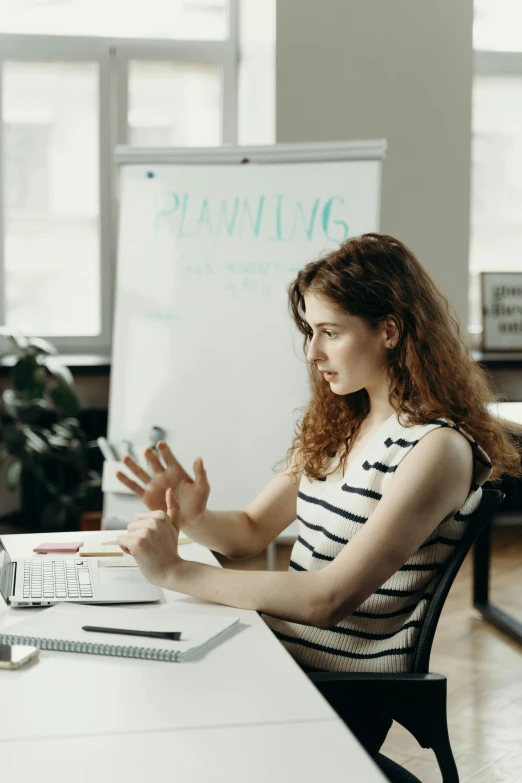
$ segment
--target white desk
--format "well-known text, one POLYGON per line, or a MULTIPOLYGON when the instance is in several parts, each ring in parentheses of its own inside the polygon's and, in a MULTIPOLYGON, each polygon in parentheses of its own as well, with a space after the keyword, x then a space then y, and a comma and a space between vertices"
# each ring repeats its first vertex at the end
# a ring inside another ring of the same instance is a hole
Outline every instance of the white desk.
POLYGON ((31 779, 54 783, 100 783, 136 783, 166 781, 180 781, 184 783, 280 783, 298 780, 307 782, 327 780, 360 783, 382 783, 386 780, 370 759, 361 759, 362 749, 340 721, 333 721, 278 724, 132 734, 0 743, 2 779, 11 783, 28 783, 31 779))
MULTIPOLYGON (((323 760, 323 747, 331 747, 333 768, 345 775, 349 766, 354 780, 385 781, 375 765, 256 612, 215 605, 165 590, 165 600, 176 603, 179 611, 231 614, 241 617, 240 629, 197 661, 179 664, 40 650, 39 659, 17 671, 0 671, 0 770, 10 769, 9 781, 24 781, 46 761, 70 759, 83 774, 86 769, 101 783, 141 780, 153 770, 180 769, 193 780, 216 780, 215 765, 227 771, 226 780, 245 780, 244 761, 256 759, 247 776, 253 780, 267 780, 268 769, 273 780, 288 780, 289 771, 308 782, 316 779, 325 762, 316 763, 306 749, 314 748, 323 760), (236 777, 230 775, 235 761, 239 764, 236 777), (115 777, 115 770, 122 768, 121 777, 115 777), (102 763, 95 762, 99 751, 102 763)), ((44 539, 79 540, 78 533, 3 536, 4 543, 13 558, 31 555, 33 547, 44 539)), ((192 543, 179 549, 184 558, 217 564, 210 551, 192 543)), ((0 608, 0 628, 16 617, 19 622, 30 612, 39 612, 47 609, 8 609, 2 601, 0 608)), ((115 539, 114 531, 82 533, 80 539, 87 541, 115 539)))

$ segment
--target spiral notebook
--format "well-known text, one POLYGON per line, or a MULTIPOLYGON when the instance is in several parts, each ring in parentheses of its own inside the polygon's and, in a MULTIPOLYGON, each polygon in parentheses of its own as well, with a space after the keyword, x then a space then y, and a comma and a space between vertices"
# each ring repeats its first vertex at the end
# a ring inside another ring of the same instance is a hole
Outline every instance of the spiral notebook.
POLYGON ((179 612, 173 604, 163 604, 152 607, 132 607, 118 608, 65 603, 59 603, 40 612, 37 616, 0 628, 0 644, 21 645, 30 645, 49 650, 177 662, 187 661, 219 643, 240 622, 238 617, 179 612), (81 627, 86 625, 132 630, 167 632, 181 631, 181 640, 174 641, 136 636, 84 631, 81 627))

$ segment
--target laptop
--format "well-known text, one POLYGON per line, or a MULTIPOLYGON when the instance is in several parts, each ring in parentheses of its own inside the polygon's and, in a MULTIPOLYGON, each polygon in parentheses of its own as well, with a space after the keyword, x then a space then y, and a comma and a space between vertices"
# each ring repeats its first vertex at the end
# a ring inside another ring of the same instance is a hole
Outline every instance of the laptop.
POLYGON ((7 604, 14 607, 50 606, 59 602, 72 602, 96 604, 119 603, 153 602, 161 599, 162 593, 161 589, 149 583, 137 568, 117 568, 100 565, 95 557, 55 557, 51 555, 15 560, 11 559, 4 543, 0 537, 0 593, 7 604))

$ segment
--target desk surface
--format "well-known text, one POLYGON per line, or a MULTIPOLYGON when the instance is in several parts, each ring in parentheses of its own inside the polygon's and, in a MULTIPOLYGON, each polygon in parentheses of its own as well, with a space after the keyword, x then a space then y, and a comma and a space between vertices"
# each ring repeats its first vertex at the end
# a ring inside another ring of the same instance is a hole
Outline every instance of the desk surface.
POLYGON ((185 783, 286 783, 297 780, 309 783, 324 780, 342 780, 369 783, 385 783, 385 778, 339 719, 320 722, 308 722, 147 733, 16 742, 7 744, 0 742, 2 778, 10 783, 25 783, 32 779, 55 783, 69 783, 73 774, 75 783, 138 783, 170 780, 185 783), (52 771, 52 777, 45 777, 45 769, 52 771))
MULTIPOLYGON (((303 761, 301 778, 312 781, 318 773, 311 773, 310 756, 302 748, 320 747, 332 731, 340 739, 330 745, 337 752, 338 770, 349 761, 351 771, 359 767, 361 779, 383 781, 378 769, 256 612, 216 605, 166 590, 165 601, 176 603, 179 611, 239 615, 240 629, 199 660, 180 664, 40 650, 39 658, 20 670, 0 671, 2 706, 0 713, 0 751, 4 770, 6 744, 12 763, 22 764, 19 780, 29 779, 29 773, 55 753, 61 760, 69 747, 75 760, 89 758, 91 751, 98 750, 107 761, 91 769, 99 781, 117 781, 108 768, 110 760, 128 757, 129 774, 122 775, 120 780, 133 781, 151 772, 150 759, 141 757, 141 748, 149 749, 158 765, 172 765, 173 757, 181 770, 200 770, 189 780, 217 780, 212 771, 214 754, 227 760, 226 769, 231 770, 235 758, 241 758, 250 740, 261 754, 266 737, 288 737, 280 766, 287 771, 273 780, 287 780, 293 755, 293 777, 303 761), (200 750, 202 741, 206 752, 195 760, 190 749, 192 741, 200 750), (309 732, 320 731, 312 745, 309 732)), ((42 542, 42 534, 3 536, 4 543, 13 559, 31 555, 33 547, 42 542)), ((10 609, 0 602, 0 627, 46 609, 10 609)), ((192 543, 181 548, 182 557, 216 565, 211 552, 192 543)), ((88 542, 114 539, 114 531, 82 533, 81 537, 88 542)), ((45 535, 45 539, 76 540, 77 533, 45 535)), ((227 773, 227 780, 237 779, 227 773)))

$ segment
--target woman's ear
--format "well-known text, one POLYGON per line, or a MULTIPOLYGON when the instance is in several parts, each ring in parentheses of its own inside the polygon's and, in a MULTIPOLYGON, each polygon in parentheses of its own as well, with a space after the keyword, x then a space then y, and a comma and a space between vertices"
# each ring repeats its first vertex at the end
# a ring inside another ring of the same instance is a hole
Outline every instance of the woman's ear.
POLYGON ((394 317, 390 316, 384 320, 383 325, 385 330, 386 336, 386 343, 385 341, 386 348, 390 349, 395 348, 397 344, 400 337, 400 332, 397 320, 394 317))

